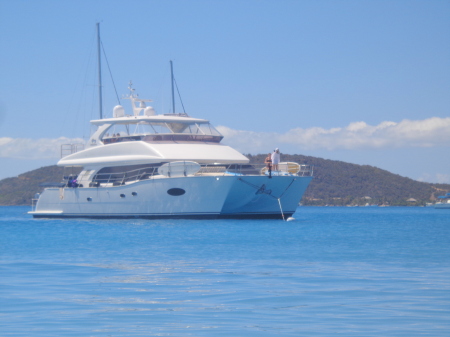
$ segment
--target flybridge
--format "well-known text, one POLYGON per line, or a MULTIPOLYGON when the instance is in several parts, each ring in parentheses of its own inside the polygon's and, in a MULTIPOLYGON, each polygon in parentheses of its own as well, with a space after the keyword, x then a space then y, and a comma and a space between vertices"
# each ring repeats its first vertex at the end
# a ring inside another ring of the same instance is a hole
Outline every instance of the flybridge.
MULTIPOLYGON (((131 80, 128 87, 130 93, 122 99, 129 99, 131 104, 132 114, 126 114, 124 107, 121 105, 116 105, 113 109, 113 118, 101 118, 97 120, 92 120, 90 124, 97 126, 97 130, 93 133, 88 144, 89 147, 101 145, 106 145, 114 143, 134 141, 157 142, 183 142, 196 143, 200 142, 207 143, 219 143, 223 138, 219 131, 212 126, 208 120, 203 119, 193 118, 184 113, 175 113, 158 115, 153 107, 146 105, 153 100, 140 98, 132 86, 131 80)), ((172 86, 174 81, 172 72, 172 86)), ((174 101, 173 103, 173 109, 175 109, 174 101)))
POLYGON ((152 106, 147 106, 145 102, 151 102, 152 100, 139 98, 130 82, 129 88, 130 94, 124 98, 129 99, 132 107, 132 114, 126 114, 123 106, 119 105, 115 106, 113 110, 113 118, 100 119, 91 121, 91 124, 96 125, 98 129, 92 136, 89 142, 89 146, 105 145, 120 142, 136 141, 155 142, 194 142, 219 143, 223 137, 207 120, 194 118, 190 117, 186 114, 170 114, 158 115, 152 106))

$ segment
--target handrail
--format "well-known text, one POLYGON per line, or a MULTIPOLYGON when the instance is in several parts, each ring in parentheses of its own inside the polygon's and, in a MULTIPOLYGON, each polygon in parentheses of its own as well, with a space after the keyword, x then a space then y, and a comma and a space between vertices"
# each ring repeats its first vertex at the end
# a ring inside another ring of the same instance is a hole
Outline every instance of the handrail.
MULTIPOLYGON (((225 175, 268 175, 267 169, 265 164, 230 164, 228 165, 202 165, 201 169, 195 174, 200 176, 203 175, 211 175, 211 173, 215 173, 225 175)), ((294 172, 288 172, 288 165, 280 163, 280 171, 272 171, 272 175, 286 175, 309 176, 313 176, 313 165, 299 165, 298 171, 294 172)))
POLYGON ((75 143, 71 144, 62 144, 60 148, 60 154, 61 158, 62 158, 71 154, 84 150, 84 144, 80 143, 75 143))
MULTIPOLYGON (((142 168, 123 172, 101 173, 95 174, 89 187, 98 187, 105 184, 109 186, 111 185, 123 185, 129 183, 145 180, 152 179, 159 175, 157 166, 149 166, 142 168)), ((268 175, 268 174, 265 164, 223 164, 215 165, 211 164, 201 165, 200 170, 193 175, 198 176, 213 176, 246 175, 268 175)), ((287 168, 285 171, 272 171, 271 175, 312 176, 313 174, 313 165, 299 165, 299 169, 297 173, 291 173, 287 172, 287 168)))
POLYGON ((120 180, 120 184, 125 184, 125 182, 134 181, 144 180, 149 178, 157 173, 157 167, 146 167, 138 169, 122 172, 102 173, 98 173, 92 178, 92 183, 104 183, 109 184, 119 182, 120 180))
POLYGON ((31 211, 34 212, 36 210, 37 202, 39 199, 37 198, 32 198, 31 201, 32 201, 31 206, 31 211))

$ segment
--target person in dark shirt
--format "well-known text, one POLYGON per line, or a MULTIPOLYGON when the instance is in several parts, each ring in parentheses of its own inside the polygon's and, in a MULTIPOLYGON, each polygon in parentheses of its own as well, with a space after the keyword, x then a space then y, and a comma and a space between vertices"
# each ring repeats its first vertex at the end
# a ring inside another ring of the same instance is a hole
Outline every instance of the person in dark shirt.
POLYGON ((269 173, 269 178, 271 178, 272 166, 272 162, 271 153, 269 153, 267 157, 266 156, 265 161, 266 167, 269 173))

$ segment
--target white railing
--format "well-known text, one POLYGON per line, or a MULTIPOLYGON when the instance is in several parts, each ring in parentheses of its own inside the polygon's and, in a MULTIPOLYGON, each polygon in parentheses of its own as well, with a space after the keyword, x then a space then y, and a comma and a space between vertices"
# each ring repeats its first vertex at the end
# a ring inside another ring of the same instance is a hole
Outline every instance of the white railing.
POLYGON ((32 213, 33 212, 36 210, 36 206, 39 199, 37 198, 32 198, 31 209, 32 213))
POLYGON ((123 172, 105 173, 100 173, 96 174, 92 180, 89 187, 97 187, 104 184, 111 185, 123 185, 129 182, 133 182, 150 179, 157 174, 157 167, 144 167, 146 168, 137 169, 123 172))
MULTIPOLYGON (((161 177, 156 166, 152 166, 123 172, 103 173, 97 173, 92 180, 88 187, 113 186, 117 186, 155 178, 156 177, 161 177)), ((269 172, 264 164, 232 164, 230 165, 205 165, 201 166, 200 170, 193 175, 196 176, 214 176, 237 175, 241 176, 256 175, 269 175, 269 172)), ((279 171, 271 171, 270 174, 274 176, 282 175, 303 176, 313 176, 313 166, 309 165, 291 165, 289 166, 288 163, 279 163, 279 171)))
POLYGON ((72 144, 62 144, 61 147, 60 151, 61 157, 62 158, 71 154, 84 150, 84 144, 80 143, 76 143, 72 144))

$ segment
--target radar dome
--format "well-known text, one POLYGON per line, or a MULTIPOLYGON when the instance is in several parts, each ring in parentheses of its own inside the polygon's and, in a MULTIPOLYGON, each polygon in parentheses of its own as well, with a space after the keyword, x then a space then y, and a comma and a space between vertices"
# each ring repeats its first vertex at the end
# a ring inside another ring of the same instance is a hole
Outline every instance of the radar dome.
POLYGON ((145 116, 152 116, 156 115, 156 113, 153 107, 149 106, 150 107, 145 108, 144 113, 145 116))
POLYGON ((113 111, 113 115, 115 118, 124 117, 125 113, 125 111, 123 107, 124 106, 118 105, 114 107, 113 111))

